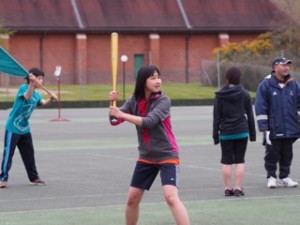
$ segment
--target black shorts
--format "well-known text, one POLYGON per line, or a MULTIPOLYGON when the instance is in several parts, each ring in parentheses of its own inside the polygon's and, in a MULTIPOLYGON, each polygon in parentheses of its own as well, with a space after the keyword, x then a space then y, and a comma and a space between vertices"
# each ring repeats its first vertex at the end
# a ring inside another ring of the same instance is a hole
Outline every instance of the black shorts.
POLYGON ((222 153, 221 159, 221 163, 227 165, 237 164, 244 163, 245 161, 245 156, 248 140, 248 138, 241 138, 243 139, 227 140, 222 140, 220 141, 222 153))
POLYGON ((178 186, 179 176, 179 166, 174 164, 150 164, 139 162, 137 162, 136 165, 131 182, 131 186, 134 187, 142 189, 150 190, 151 187, 158 173, 160 172, 161 181, 162 185, 173 185, 177 187, 178 186))

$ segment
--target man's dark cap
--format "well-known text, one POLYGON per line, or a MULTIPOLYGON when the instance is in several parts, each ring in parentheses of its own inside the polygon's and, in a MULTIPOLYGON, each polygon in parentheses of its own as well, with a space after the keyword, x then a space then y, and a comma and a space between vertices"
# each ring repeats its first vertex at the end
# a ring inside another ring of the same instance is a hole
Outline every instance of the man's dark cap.
POLYGON ((272 62, 272 68, 276 65, 282 64, 280 65, 291 64, 292 62, 292 61, 287 59, 284 57, 277 57, 273 59, 272 62))

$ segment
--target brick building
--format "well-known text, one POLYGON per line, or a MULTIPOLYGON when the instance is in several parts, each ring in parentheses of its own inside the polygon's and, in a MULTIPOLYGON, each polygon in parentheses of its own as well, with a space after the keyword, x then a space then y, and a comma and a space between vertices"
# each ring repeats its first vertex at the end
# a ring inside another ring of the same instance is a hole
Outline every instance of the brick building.
MULTIPOLYGON (((119 32, 119 56, 124 55, 129 56, 126 65, 126 82, 133 82, 136 71, 142 63, 149 63, 157 65, 161 70, 165 82, 200 82, 201 60, 212 59, 212 50, 217 47, 229 42, 241 42, 245 40, 253 40, 261 33, 275 28, 284 20, 284 16, 275 5, 268 0, 150 0, 18 0, 0 0, 0 22, 6 28, 15 32, 11 37, 2 36, 1 44, 27 69, 34 66, 42 68, 47 73, 46 84, 55 84, 54 70, 57 65, 63 66, 61 80, 64 84, 94 84, 111 82, 110 41, 110 33, 119 32)), ((20 84, 19 78, 10 77, 9 85, 20 84)), ((120 60, 118 74, 122 73, 122 64, 120 60)), ((120 83, 123 76, 118 77, 120 83)))

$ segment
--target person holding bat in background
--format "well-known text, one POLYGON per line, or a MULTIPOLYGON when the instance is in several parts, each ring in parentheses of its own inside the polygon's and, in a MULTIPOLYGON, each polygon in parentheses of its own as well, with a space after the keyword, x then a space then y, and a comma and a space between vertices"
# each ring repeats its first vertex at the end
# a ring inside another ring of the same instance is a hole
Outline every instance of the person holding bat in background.
POLYGON ((0 188, 6 188, 9 176, 8 174, 12 164, 12 160, 16 146, 19 149, 30 183, 34 185, 45 185, 46 183, 42 180, 40 178, 37 171, 34 154, 34 149, 30 130, 29 119, 36 106, 45 105, 57 100, 56 94, 50 93, 50 98, 46 99, 42 99, 42 96, 35 90, 43 85, 44 72, 37 68, 33 68, 29 70, 29 74, 26 78, 28 84, 22 84, 19 89, 17 94, 6 124, 3 159, 1 165, 0 184, 0 188))
POLYGON ((139 156, 137 160, 130 186, 126 206, 126 225, 136 225, 139 217, 139 206, 145 190, 150 190, 151 186, 159 172, 161 177, 162 189, 165 199, 172 213, 177 225, 190 225, 189 218, 185 207, 181 201, 178 194, 179 166, 180 161, 179 157, 177 144, 171 128, 170 111, 171 104, 170 100, 161 90, 162 81, 159 69, 153 65, 143 65, 138 72, 134 92, 132 96, 128 98, 120 109, 112 103, 118 99, 118 92, 114 91, 110 91, 109 98, 111 104, 109 112, 110 117, 116 119, 110 121, 112 125, 117 125, 125 121, 135 125, 137 131, 139 156))

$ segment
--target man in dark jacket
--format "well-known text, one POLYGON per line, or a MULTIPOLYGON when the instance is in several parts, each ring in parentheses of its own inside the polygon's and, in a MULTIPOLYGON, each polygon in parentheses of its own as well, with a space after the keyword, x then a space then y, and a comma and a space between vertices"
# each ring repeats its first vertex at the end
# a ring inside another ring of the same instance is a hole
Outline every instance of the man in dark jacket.
POLYGON ((299 120, 300 102, 300 90, 298 82, 293 79, 289 72, 289 67, 292 61, 282 57, 275 57, 272 62, 272 71, 258 86, 256 95, 255 108, 259 131, 263 132, 264 136, 264 139, 263 143, 266 149, 265 159, 265 168, 267 172, 267 188, 276 188, 277 185, 287 187, 295 187, 299 184, 289 177, 293 154, 293 144, 300 134, 299 120), (276 174, 277 168, 277 164, 279 164, 279 178, 278 183, 276 174))

